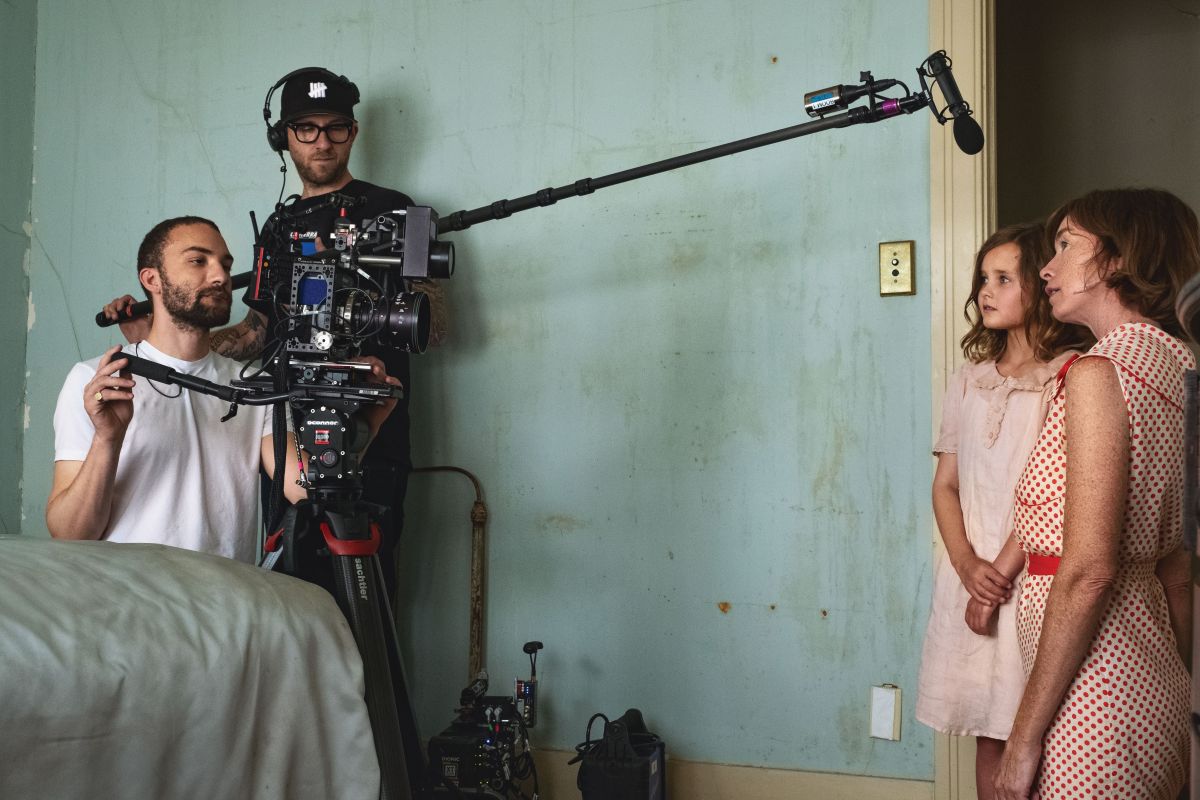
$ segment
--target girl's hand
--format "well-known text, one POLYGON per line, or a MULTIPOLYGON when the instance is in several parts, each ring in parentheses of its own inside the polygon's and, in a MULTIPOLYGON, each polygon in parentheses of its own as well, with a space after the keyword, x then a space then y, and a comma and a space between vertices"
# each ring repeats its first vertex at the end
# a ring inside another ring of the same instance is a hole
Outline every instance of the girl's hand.
POLYGON ((961 562, 954 565, 962 583, 972 598, 980 602, 995 605, 1007 602, 1011 594, 1012 582, 989 562, 972 554, 961 562))
POLYGON ((965 614, 965 620, 968 627, 975 633, 982 636, 987 636, 992 634, 993 623, 999 608, 999 605, 982 603, 971 597, 968 602, 965 614))

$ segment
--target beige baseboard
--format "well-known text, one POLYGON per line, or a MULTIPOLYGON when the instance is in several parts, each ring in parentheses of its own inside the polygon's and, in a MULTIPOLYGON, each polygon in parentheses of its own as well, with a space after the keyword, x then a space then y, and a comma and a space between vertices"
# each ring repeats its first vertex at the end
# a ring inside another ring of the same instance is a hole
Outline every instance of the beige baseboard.
MULTIPOLYGON (((668 800, 846 800, 934 800, 934 784, 930 782, 762 768, 668 759, 667 770, 668 800)), ((579 800, 581 794, 576 787, 577 764, 567 765, 574 752, 551 750, 540 750, 535 753, 541 791, 540 800, 579 800)))

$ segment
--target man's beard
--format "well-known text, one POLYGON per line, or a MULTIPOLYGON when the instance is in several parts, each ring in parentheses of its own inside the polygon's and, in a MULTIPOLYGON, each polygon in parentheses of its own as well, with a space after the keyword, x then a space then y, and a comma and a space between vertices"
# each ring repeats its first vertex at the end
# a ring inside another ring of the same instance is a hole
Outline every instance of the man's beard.
POLYGON ((304 184, 319 187, 328 186, 338 182, 348 173, 348 153, 346 159, 339 159, 315 161, 311 159, 305 160, 293 160, 297 172, 304 184))
POLYGON ((165 274, 160 273, 162 277, 162 300, 166 310, 176 326, 182 328, 206 330, 226 325, 230 319, 232 299, 231 291, 213 288, 197 291, 193 296, 184 288, 170 283, 165 274), (219 297, 225 302, 205 305, 204 299, 210 297, 219 297))

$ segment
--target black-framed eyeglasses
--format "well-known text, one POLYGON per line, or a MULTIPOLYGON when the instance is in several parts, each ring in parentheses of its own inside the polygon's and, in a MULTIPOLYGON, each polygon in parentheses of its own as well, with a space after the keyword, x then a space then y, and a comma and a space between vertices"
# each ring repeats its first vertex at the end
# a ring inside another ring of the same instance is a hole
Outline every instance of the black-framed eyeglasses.
POLYGON ((349 140, 354 124, 350 122, 340 122, 323 125, 301 122, 293 122, 287 124, 299 142, 307 144, 316 142, 323 131, 330 142, 336 144, 344 143, 349 140))

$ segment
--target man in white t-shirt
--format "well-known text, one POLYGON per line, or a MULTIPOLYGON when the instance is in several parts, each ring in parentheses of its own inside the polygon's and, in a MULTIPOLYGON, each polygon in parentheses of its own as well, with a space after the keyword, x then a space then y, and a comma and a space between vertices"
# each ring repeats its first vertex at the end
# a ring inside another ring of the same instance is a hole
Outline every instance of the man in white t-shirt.
MULTIPOLYGON (((275 473, 269 407, 242 406, 231 420, 221 422, 229 407, 226 401, 176 386, 163 386, 122 370, 127 364, 115 346, 98 358, 74 365, 60 393, 55 413, 55 462, 53 483, 46 510, 47 525, 53 538, 162 543, 254 563, 259 495, 258 467, 275 473)), ((134 354, 204 380, 225 384, 236 378, 241 365, 210 350, 209 329, 227 324, 232 301, 231 255, 215 223, 199 217, 179 217, 159 223, 147 234, 138 252, 138 276, 154 307, 150 330, 134 354)), ((295 460, 287 459, 284 494, 293 503, 305 497, 295 460)), ((395 403, 365 409, 372 436, 395 403)), ((369 359, 376 380, 396 384, 377 359, 369 359)), ((295 443, 289 432, 288 453, 295 453, 295 443)))

